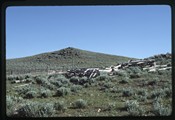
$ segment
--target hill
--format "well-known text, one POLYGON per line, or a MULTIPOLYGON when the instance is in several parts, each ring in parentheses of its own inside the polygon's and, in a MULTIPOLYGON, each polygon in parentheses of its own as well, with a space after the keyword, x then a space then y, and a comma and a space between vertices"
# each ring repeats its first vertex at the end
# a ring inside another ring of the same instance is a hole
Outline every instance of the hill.
POLYGON ((7 69, 7 73, 19 74, 31 72, 41 72, 49 70, 67 70, 73 68, 79 68, 94 67, 98 67, 103 68, 112 65, 116 65, 116 64, 128 61, 130 59, 136 59, 122 56, 112 55, 101 53, 93 52, 70 47, 67 48, 56 51, 39 54, 37 55, 20 58, 14 59, 10 59, 6 61, 7 69))

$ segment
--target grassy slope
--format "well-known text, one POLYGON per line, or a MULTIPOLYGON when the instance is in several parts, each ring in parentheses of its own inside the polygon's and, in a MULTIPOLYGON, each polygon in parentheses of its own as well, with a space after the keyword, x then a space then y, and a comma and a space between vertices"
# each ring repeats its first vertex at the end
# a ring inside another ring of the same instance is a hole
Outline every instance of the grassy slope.
POLYGON ((35 69, 46 70, 47 68, 52 69, 61 69, 65 68, 66 69, 70 69, 72 66, 72 64, 74 68, 76 67, 80 68, 85 67, 104 67, 117 64, 118 63, 125 62, 132 58, 125 57, 121 56, 111 55, 100 53, 92 52, 68 47, 70 48, 67 48, 57 51, 50 52, 27 57, 15 59, 11 59, 7 60, 7 70, 11 70, 22 71, 35 69))

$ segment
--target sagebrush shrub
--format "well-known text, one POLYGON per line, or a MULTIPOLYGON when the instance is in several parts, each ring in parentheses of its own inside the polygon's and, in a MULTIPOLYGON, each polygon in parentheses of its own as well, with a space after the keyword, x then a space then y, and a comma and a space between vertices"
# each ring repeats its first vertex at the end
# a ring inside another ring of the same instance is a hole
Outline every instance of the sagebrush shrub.
POLYGON ((126 77, 122 77, 120 81, 119 82, 119 83, 124 84, 129 83, 129 78, 125 76, 126 77))
POLYGON ((52 92, 51 91, 47 89, 48 90, 42 90, 41 93, 41 97, 48 98, 46 97, 51 97, 52 96, 52 92))
POLYGON ((48 81, 47 80, 45 77, 41 76, 37 76, 33 78, 35 79, 37 84, 43 84, 48 81))
POLYGON ((123 93, 122 91, 124 97, 129 97, 133 95, 134 93, 133 89, 131 88, 127 88, 123 89, 123 93))
POLYGON ((28 91, 25 95, 24 97, 29 99, 34 98, 37 96, 37 92, 35 91, 28 91))
POLYGON ((165 96, 165 94, 163 90, 164 89, 156 89, 150 93, 150 97, 148 97, 152 99, 165 96))
POLYGON ((111 82, 105 82, 103 86, 106 88, 110 88, 114 86, 115 85, 111 82))
POLYGON ((115 110, 116 108, 116 103, 115 102, 112 102, 108 103, 108 104, 106 109, 110 111, 111 110, 115 110))
POLYGON ((76 100, 76 101, 72 103, 73 108, 85 108, 87 105, 87 101, 86 101, 82 99, 80 99, 76 100))
POLYGON ((147 96, 148 95, 147 90, 147 89, 140 88, 142 89, 138 89, 137 92, 138 95, 147 96))
POLYGON ((82 86, 78 85, 75 85, 71 86, 70 90, 73 92, 77 92, 82 89, 82 86))
POLYGON ((57 101, 59 102, 55 102, 54 105, 54 109, 60 111, 65 111, 67 108, 64 102, 65 101, 57 101))
POLYGON ((125 103, 125 107, 131 116, 139 116, 144 114, 145 113, 144 109, 140 107, 138 102, 135 100, 127 100, 125 103))
POLYGON ((166 99, 168 97, 172 97, 172 88, 165 88, 163 89, 166 99))
POLYGON ((78 84, 79 82, 79 78, 77 77, 71 77, 70 80, 70 82, 74 84, 78 84))
POLYGON ((69 94, 70 92, 70 88, 61 87, 57 89, 56 94, 58 96, 64 96, 69 94))
POLYGON ((63 85, 61 81, 56 81, 54 80, 49 82, 59 88, 60 87, 63 85))
POLYGON ((45 103, 33 102, 28 102, 26 103, 22 106, 22 107, 17 110, 18 114, 18 116, 23 117, 51 117, 54 112, 53 104, 49 103, 45 103))
POLYGON ((23 98, 22 97, 10 96, 6 96, 6 113, 8 117, 9 115, 9 117, 14 115, 15 113, 16 106, 20 103, 23 102, 23 98))
POLYGON ((107 76, 104 75, 102 75, 95 78, 96 81, 104 81, 109 79, 110 78, 106 75, 107 76))
POLYGON ((173 109, 169 106, 167 106, 163 105, 160 101, 155 100, 153 103, 153 111, 156 116, 169 116, 171 114, 172 110, 173 109))

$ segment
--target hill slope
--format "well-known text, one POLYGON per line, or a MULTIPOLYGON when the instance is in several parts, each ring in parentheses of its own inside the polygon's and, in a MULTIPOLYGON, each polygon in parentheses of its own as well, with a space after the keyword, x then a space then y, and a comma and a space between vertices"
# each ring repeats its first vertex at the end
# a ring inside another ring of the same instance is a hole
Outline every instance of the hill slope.
POLYGON ((22 58, 12 59, 7 60, 7 72, 11 72, 22 73, 40 71, 46 71, 49 69, 61 70, 65 70, 73 68, 93 67, 104 67, 117 64, 118 63, 125 62, 129 60, 129 59, 133 59, 135 58, 131 58, 120 56, 106 54, 82 50, 75 48, 70 47, 56 51, 45 53, 40 54, 32 56, 22 58))

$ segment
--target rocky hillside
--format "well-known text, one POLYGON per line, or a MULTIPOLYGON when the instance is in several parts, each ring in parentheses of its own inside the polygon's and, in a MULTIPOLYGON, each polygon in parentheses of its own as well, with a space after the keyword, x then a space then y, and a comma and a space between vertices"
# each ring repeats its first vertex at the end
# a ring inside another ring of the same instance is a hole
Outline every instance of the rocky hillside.
POLYGON ((15 59, 11 59, 7 60, 7 73, 19 74, 31 72, 40 72, 50 70, 48 69, 55 70, 65 70, 75 68, 81 68, 94 67, 98 67, 103 68, 112 65, 116 65, 116 64, 128 61, 130 59, 134 59, 136 58, 131 58, 120 56, 106 54, 88 51, 70 47, 56 51, 45 53, 40 54, 32 56, 21 58, 15 59))

